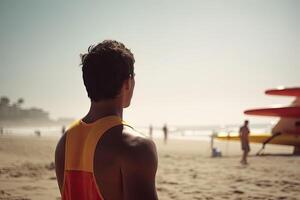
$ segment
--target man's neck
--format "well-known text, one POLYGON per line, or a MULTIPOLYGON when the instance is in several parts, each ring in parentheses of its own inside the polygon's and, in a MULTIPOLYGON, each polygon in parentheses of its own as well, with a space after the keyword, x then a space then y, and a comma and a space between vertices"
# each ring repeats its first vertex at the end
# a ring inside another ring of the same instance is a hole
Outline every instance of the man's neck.
POLYGON ((115 99, 111 100, 108 100, 96 102, 91 102, 90 110, 89 111, 85 117, 82 120, 87 123, 91 123, 96 121, 97 120, 106 116, 113 115, 119 116, 122 120, 123 109, 122 105, 119 100, 115 99))

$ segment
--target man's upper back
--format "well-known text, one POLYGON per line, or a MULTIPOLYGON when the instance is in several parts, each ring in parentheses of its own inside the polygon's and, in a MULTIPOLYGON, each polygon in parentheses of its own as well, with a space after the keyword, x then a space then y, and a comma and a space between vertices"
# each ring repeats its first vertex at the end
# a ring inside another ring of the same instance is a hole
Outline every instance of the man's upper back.
MULTIPOLYGON (((72 129, 69 129, 65 135, 61 139, 56 150, 56 170, 59 184, 62 194, 64 191, 64 177, 69 167, 68 162, 73 159, 73 163, 81 165, 84 167, 89 161, 88 157, 93 155, 91 168, 96 185, 104 199, 150 199, 157 199, 155 188, 155 176, 157 165, 157 158, 155 146, 151 141, 140 137, 133 136, 125 132, 123 124, 119 124, 109 128, 108 130, 105 130, 99 139, 95 139, 95 148, 90 148, 93 146, 93 142, 85 143, 83 141, 79 142, 77 146, 72 146, 75 150, 71 155, 69 151, 70 141, 72 138, 72 129), (79 156, 80 152, 85 152, 84 156, 79 156), (91 149, 91 153, 85 153, 90 151, 85 149, 91 149), (90 145, 85 147, 80 144, 90 145)), ((82 129, 84 124, 80 123, 77 128, 82 129)), ((94 133, 90 132, 88 137, 90 138, 94 133)), ((83 131, 76 133, 79 135, 83 133, 83 131)), ((97 133, 98 128, 94 129, 97 133)), ((84 140, 80 135, 82 141, 84 140)))

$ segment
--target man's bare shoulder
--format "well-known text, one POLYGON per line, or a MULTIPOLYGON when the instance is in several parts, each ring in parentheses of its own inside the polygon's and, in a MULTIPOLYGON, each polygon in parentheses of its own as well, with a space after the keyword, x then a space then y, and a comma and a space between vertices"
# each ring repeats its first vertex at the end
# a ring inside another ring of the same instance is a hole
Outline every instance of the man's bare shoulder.
POLYGON ((134 164, 148 162, 152 163, 152 165, 156 166, 157 160, 157 155, 155 143, 138 132, 134 130, 126 129, 123 130, 122 139, 122 145, 123 149, 122 156, 127 165, 131 163, 134 164))
POLYGON ((125 148, 131 150, 142 148, 151 149, 155 148, 155 145, 153 141, 147 138, 147 137, 133 129, 124 127, 123 130, 122 138, 123 142, 125 148))
POLYGON ((124 184, 124 199, 135 199, 156 200, 157 196, 155 186, 155 177, 157 169, 157 156, 156 149, 155 145, 153 141, 146 138, 134 131, 129 131, 131 132, 124 131, 122 135, 122 141, 123 145, 121 168, 122 175, 122 179, 124 184))

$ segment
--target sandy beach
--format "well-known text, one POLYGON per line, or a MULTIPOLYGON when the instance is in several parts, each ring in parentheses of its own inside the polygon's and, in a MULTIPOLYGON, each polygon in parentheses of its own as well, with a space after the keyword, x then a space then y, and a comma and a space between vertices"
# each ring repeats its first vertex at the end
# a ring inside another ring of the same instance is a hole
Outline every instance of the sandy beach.
MULTIPOLYGON (((242 166, 239 162, 240 158, 239 143, 226 143, 216 142, 215 145, 222 151, 223 157, 219 158, 210 158, 210 141, 171 140, 165 146, 160 139, 156 141, 159 157, 159 165, 157 175, 157 188, 159 199, 165 200, 178 199, 176 200, 207 199, 300 199, 300 157, 288 156, 292 151, 290 147, 272 146, 268 146, 265 152, 272 155, 258 157, 253 155, 259 149, 260 145, 252 145, 252 156, 249 157, 249 166, 242 166)), ((53 162, 54 158, 54 151, 58 138, 54 137, 14 136, 2 135, 0 139, 0 200, 51 200, 60 199, 60 197, 55 175, 53 162)))

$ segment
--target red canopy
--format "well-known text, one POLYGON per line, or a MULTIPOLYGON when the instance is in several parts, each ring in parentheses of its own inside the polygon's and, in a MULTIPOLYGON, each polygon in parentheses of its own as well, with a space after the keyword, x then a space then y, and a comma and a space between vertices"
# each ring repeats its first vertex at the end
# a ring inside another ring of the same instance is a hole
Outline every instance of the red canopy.
POLYGON ((272 95, 290 96, 293 96, 300 97, 300 87, 294 87, 292 88, 287 88, 273 89, 267 90, 266 89, 265 94, 272 95))
POLYGON ((250 115, 270 116, 282 117, 299 118, 300 118, 300 106, 292 106, 288 107, 276 107, 266 108, 252 109, 244 111, 245 114, 250 115))

